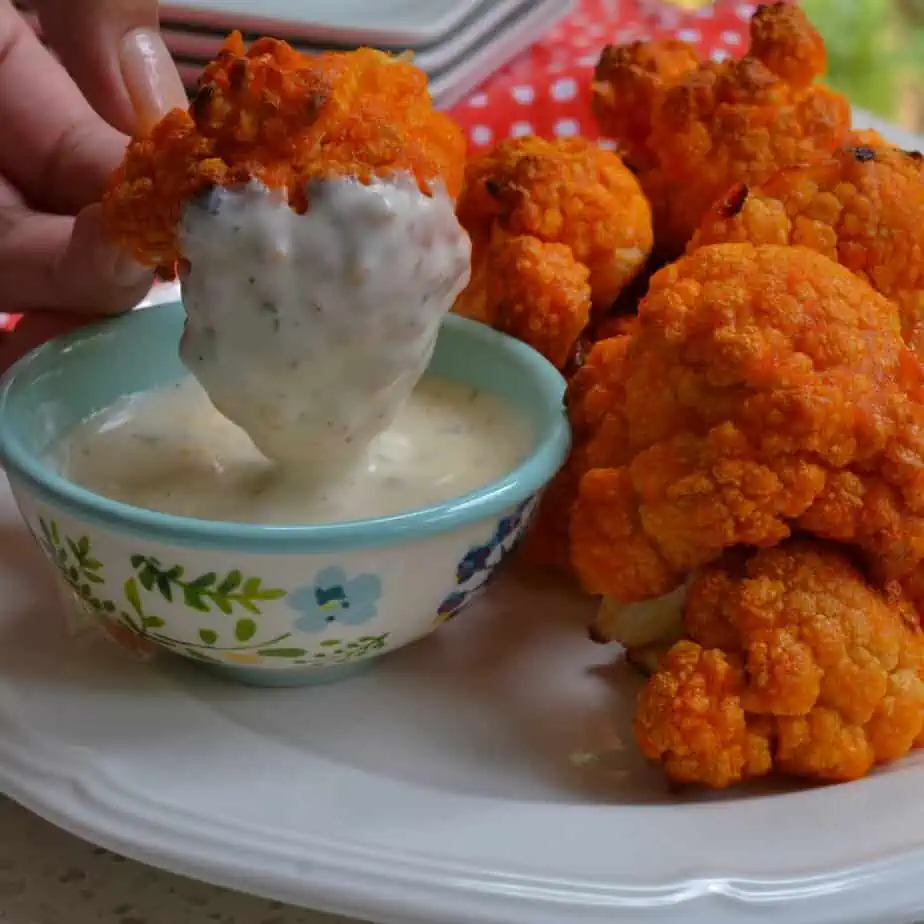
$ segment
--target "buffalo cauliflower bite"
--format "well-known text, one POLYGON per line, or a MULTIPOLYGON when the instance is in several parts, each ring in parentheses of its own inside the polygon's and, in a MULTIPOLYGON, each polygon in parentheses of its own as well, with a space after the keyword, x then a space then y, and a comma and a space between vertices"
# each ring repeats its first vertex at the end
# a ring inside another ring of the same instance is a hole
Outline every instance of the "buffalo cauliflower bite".
POLYGON ((652 247, 651 211, 636 179, 616 155, 582 138, 546 140, 534 136, 505 140, 469 161, 457 212, 473 243, 471 282, 455 303, 456 313, 503 327, 503 315, 517 314, 519 329, 545 330, 543 353, 561 368, 579 339, 578 319, 585 316, 585 305, 602 316, 643 267, 652 247), (587 289, 581 281, 582 267, 586 269, 587 289))
POLYGON ((525 560, 533 566, 551 567, 566 573, 572 572, 568 523, 582 477, 595 464, 612 464, 609 446, 620 441, 611 429, 622 425, 622 414, 609 415, 610 408, 620 408, 624 400, 624 362, 629 339, 625 334, 596 342, 590 350, 586 360, 570 379, 566 393, 566 400, 573 433, 573 446, 569 459, 544 493, 539 508, 525 540, 522 553, 525 560))
POLYGON ((786 168, 753 190, 739 184, 711 211, 690 244, 690 249, 714 243, 744 241, 756 244, 791 244, 809 247, 841 263, 899 305, 905 339, 919 354, 924 347, 924 162, 921 155, 882 146, 856 144, 853 138, 850 145, 819 164, 786 168))
POLYGON ((174 109, 145 136, 134 140, 112 178, 103 202, 105 222, 111 235, 145 265, 171 264, 183 258, 177 235, 182 215, 189 201, 217 186, 231 188, 257 180, 270 189, 280 189, 296 212, 307 210, 310 180, 352 176, 363 182, 404 172, 414 176, 423 192, 441 184, 454 199, 460 190, 465 162, 465 137, 448 116, 433 110, 425 74, 408 61, 371 49, 305 56, 280 40, 261 38, 245 49, 240 33, 234 33, 202 74, 199 89, 188 111, 174 109))
POLYGON ((605 49, 596 69, 593 83, 594 109, 600 128, 626 152, 653 207, 657 249, 666 256, 680 254, 709 208, 735 183, 760 183, 786 165, 814 162, 830 154, 847 137, 851 113, 845 99, 813 81, 825 71, 825 50, 821 39, 797 5, 780 3, 759 7, 751 22, 751 48, 741 61, 698 62, 692 49, 685 50, 677 42, 642 44, 605 49))
MULTIPOLYGON (((690 572, 736 545, 772 546, 786 538, 794 527, 860 547, 879 579, 913 581, 924 552, 924 398, 921 367, 902 340, 896 306, 844 268, 806 248, 729 244, 704 247, 657 274, 640 309, 637 330, 613 356, 612 377, 618 387, 587 390, 601 399, 587 420, 595 465, 581 479, 571 518, 571 561, 586 590, 626 604, 660 596, 676 588, 690 572)), ((595 381, 607 382, 604 370, 598 370, 595 381)))
POLYGON ((235 34, 205 71, 189 111, 173 110, 147 135, 132 142, 104 197, 104 219, 110 235, 145 264, 179 263, 187 322, 180 344, 180 357, 208 394, 215 408, 245 431, 264 455, 277 462, 312 467, 322 476, 359 463, 371 440, 387 429, 430 362, 441 321, 470 277, 470 243, 454 212, 464 170, 465 144, 461 130, 432 106, 425 74, 406 60, 368 49, 306 57, 279 40, 259 39, 247 49, 235 34))
POLYGON ((720 788, 773 771, 823 781, 847 781, 863 776, 875 765, 900 758, 924 740, 924 638, 914 608, 897 590, 874 587, 840 549, 815 540, 795 539, 769 550, 736 554, 704 571, 692 585, 686 603, 683 622, 689 639, 674 645, 639 695, 634 729, 641 749, 649 759, 661 762, 671 780, 720 788))
POLYGON ((545 243, 533 236, 500 237, 490 248, 486 263, 490 268, 486 281, 485 319, 498 329, 530 345, 561 370, 567 365, 576 344, 589 321, 591 303, 588 267, 576 260, 567 244, 545 243))

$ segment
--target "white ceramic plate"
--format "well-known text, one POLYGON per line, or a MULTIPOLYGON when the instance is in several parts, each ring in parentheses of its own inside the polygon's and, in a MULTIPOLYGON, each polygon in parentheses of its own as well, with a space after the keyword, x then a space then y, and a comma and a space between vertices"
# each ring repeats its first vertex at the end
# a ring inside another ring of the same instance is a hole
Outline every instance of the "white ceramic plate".
MULTIPOLYGON (((521 16, 535 5, 534 0, 490 0, 481 4, 449 34, 437 42, 411 48, 415 64, 427 72, 432 73, 450 64, 462 54, 470 51, 477 44, 488 39, 497 31, 508 27, 508 20, 521 16)), ((164 38, 172 54, 180 60, 192 65, 203 64, 216 56, 227 34, 226 30, 211 32, 186 30, 179 24, 164 23, 163 28, 164 38)), ((298 49, 310 53, 322 51, 328 48, 339 49, 354 47, 349 45, 321 45, 312 43, 308 36, 294 34, 285 38, 298 49)), ((389 50, 403 52, 407 46, 396 46, 389 50)))
POLYGON ((456 28, 478 4, 480 0, 264 0, 257 4, 250 0, 182 0, 161 3, 161 17, 168 22, 198 23, 209 28, 222 28, 225 23, 233 23, 234 27, 269 34, 275 31, 298 32, 318 41, 412 46, 439 40, 456 28))
POLYGON ((181 664, 143 667, 92 634, 73 637, 64 628, 44 565, 28 543, 4 483, 0 488, 0 789, 64 828, 138 860, 241 890, 389 924, 586 924, 684 921, 688 924, 745 924, 779 919, 794 924, 908 924, 924 907, 924 760, 915 757, 854 785, 811 789, 747 789, 716 797, 674 796, 634 750, 629 727, 635 681, 613 650, 594 646, 585 636, 586 603, 555 587, 528 586, 513 575, 462 619, 358 679, 324 688, 256 692, 209 679, 181 664))
MULTIPOLYGON (((420 58, 416 62, 430 72, 430 92, 436 104, 441 108, 449 108, 461 99, 471 90, 503 66, 513 57, 537 41, 573 8, 573 0, 530 0, 518 5, 486 35, 474 39, 466 48, 452 39, 453 55, 447 64, 436 67, 431 60, 427 65, 420 58)), ((178 68, 185 85, 190 88, 196 85, 204 62, 186 60, 178 56, 177 60, 178 68)))

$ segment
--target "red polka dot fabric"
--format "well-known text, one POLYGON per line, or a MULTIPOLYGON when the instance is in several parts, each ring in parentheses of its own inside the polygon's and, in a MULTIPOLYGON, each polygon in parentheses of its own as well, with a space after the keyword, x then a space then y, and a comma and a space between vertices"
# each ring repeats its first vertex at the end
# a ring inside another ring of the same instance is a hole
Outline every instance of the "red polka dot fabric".
MULTIPOLYGON (((573 12, 536 44, 495 74, 450 111, 466 132, 473 150, 484 147, 503 137, 534 134, 550 137, 597 136, 589 105, 591 73, 603 45, 674 36, 699 46, 703 53, 717 59, 740 55, 747 46, 748 23, 758 4, 718 0, 715 4, 698 0, 578 0, 573 12)), ((17 318, 0 314, 0 329, 12 329, 17 318)))
POLYGON ((686 0, 579 0, 572 14, 550 31, 546 37, 490 78, 450 112, 466 131, 471 147, 476 150, 505 137, 533 134, 547 137, 598 136, 590 112, 590 83, 592 70, 604 45, 675 36, 698 46, 704 54, 719 60, 744 53, 748 42, 748 23, 758 4, 734 2, 702 3, 686 0))

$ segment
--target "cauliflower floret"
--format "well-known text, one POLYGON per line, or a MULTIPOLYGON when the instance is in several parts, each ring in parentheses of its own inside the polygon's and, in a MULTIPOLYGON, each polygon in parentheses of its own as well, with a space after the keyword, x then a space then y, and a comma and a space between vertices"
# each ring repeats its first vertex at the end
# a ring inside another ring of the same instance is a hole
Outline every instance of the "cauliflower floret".
POLYGON ((899 304, 904 337, 919 354, 924 346, 924 160, 920 154, 906 152, 853 138, 848 146, 821 163, 784 169, 753 190, 739 184, 711 211, 690 244, 690 250, 715 243, 745 241, 757 244, 788 244, 806 246, 836 260, 899 304))
POLYGON ((668 257, 680 254, 709 208, 737 182, 758 184, 785 166, 822 160, 844 141, 850 125, 850 109, 845 99, 813 81, 825 71, 824 42, 797 5, 785 3, 760 6, 751 23, 751 50, 741 61, 698 62, 692 49, 685 50, 675 42, 632 45, 604 50, 594 76, 594 111, 603 132, 616 140, 639 172, 639 179, 653 206, 658 250, 668 257))
POLYGON ((912 605, 893 587, 883 591, 869 582, 840 549, 813 540, 797 539, 766 551, 737 554, 708 569, 692 584, 683 619, 690 639, 674 646, 639 696, 635 724, 636 736, 645 755, 662 763, 670 779, 722 788, 774 769, 784 774, 838 782, 862 777, 876 764, 894 760, 924 742, 924 636, 912 605))
POLYGON ((231 35, 216 60, 206 66, 190 111, 172 110, 145 136, 132 141, 121 166, 114 174, 102 204, 109 233, 145 265, 171 264, 182 257, 176 234, 186 204, 213 187, 237 188, 255 179, 271 189, 284 190, 290 206, 300 213, 307 209, 309 180, 350 176, 365 182, 403 172, 414 176, 423 192, 440 182, 454 199, 460 190, 465 161, 465 138, 449 117, 434 110, 427 87, 427 75, 408 61, 371 49, 308 56, 273 38, 256 40, 246 51, 239 32, 231 35))
POLYGON ((593 467, 582 477, 571 520, 571 560, 586 590, 626 603, 663 595, 678 586, 690 571, 713 560, 733 545, 772 546, 789 536, 792 526, 859 546, 881 580, 913 580, 924 553, 924 399, 921 367, 902 341, 896 306, 842 267, 806 248, 727 244, 703 248, 657 274, 640 309, 637 330, 613 359, 612 377, 621 387, 603 391, 589 423, 593 467))
POLYGON ((541 272, 535 261, 528 261, 521 281, 511 274, 511 248, 536 251, 537 243, 510 243, 520 237, 567 247, 576 263, 587 268, 591 306, 595 316, 604 314, 644 265, 652 247, 651 211, 636 179, 616 155, 580 138, 549 141, 532 136, 505 140, 470 161, 458 207, 458 217, 473 241, 472 280, 455 305, 457 314, 494 324, 499 298, 491 289, 493 280, 499 280, 510 293, 504 299, 510 312, 514 299, 520 299, 518 314, 526 326, 549 331, 557 328, 557 339, 545 338, 547 357, 570 357, 580 333, 575 322, 560 326, 544 317, 549 310, 558 316, 562 303, 569 304, 568 314, 576 319, 578 270, 567 261, 563 251, 554 248, 549 252, 564 275, 557 279, 551 266, 541 272), (569 290, 563 298, 562 286, 569 290))

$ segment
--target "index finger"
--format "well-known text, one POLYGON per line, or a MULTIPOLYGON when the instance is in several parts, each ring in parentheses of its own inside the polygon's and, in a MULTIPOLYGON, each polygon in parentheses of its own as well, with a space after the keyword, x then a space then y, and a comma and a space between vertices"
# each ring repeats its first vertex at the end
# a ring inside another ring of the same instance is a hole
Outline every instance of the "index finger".
POLYGON ((127 135, 146 130, 170 108, 187 105, 187 97, 175 65, 159 33, 158 1, 152 0, 34 0, 45 36, 97 112, 127 135))
POLYGON ((34 206, 53 212, 72 214, 101 195, 111 170, 121 161, 127 139, 97 115, 62 66, 46 49, 8 0, 0 0, 0 113, 4 114, 0 135, 0 173, 12 182, 34 206))

